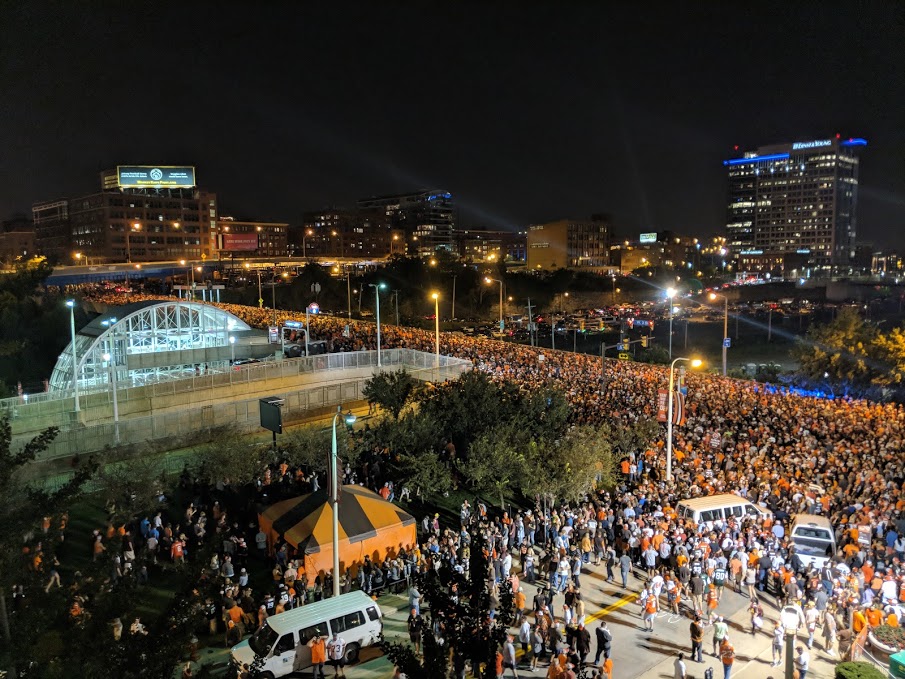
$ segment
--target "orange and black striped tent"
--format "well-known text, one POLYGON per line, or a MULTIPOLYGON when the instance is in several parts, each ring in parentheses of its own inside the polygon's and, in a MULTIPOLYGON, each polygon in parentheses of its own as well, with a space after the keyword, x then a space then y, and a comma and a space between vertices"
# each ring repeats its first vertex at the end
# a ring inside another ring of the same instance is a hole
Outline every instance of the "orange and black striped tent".
MULTIPOLYGON (((412 516, 368 489, 355 485, 341 486, 339 510, 339 544, 341 573, 351 566, 354 573, 367 554, 375 564, 396 556, 403 547, 407 551, 416 546, 416 522, 412 516)), ((333 564, 332 531, 333 513, 327 490, 321 489, 316 492, 276 503, 259 515, 259 522, 271 546, 282 537, 304 557, 304 569, 310 585, 318 574, 330 573, 333 564)))

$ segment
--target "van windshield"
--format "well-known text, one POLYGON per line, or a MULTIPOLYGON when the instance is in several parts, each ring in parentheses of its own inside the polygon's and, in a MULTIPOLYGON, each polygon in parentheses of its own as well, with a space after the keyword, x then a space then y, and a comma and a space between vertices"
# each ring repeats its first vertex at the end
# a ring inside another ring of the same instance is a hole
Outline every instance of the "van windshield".
POLYGON ((278 637, 277 633, 265 623, 249 640, 249 646, 257 656, 264 656, 268 655, 278 637))

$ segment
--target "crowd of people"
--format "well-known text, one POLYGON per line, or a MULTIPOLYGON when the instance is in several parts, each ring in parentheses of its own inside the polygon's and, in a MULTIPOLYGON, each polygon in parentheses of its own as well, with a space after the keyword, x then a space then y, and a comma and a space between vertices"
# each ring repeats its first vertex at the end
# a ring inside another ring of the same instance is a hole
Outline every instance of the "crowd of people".
MULTIPOLYGON (((586 661, 580 577, 589 560, 606 569, 607 578, 627 585, 627 573, 636 568, 647 575, 639 600, 651 627, 661 606, 691 618, 692 660, 700 660, 704 628, 719 629, 721 593, 729 587, 750 597, 752 627, 776 638, 779 616, 766 610, 787 603, 799 606, 807 641, 798 657, 806 656, 819 633, 825 655, 838 657, 864 625, 899 624, 905 592, 905 458, 902 454, 905 412, 901 406, 848 399, 800 396, 749 382, 689 371, 684 378, 687 394, 685 423, 673 428, 674 478, 666 482, 662 437, 627 458, 629 469, 617 489, 594 496, 581 506, 541 508, 494 522, 488 536, 500 542, 493 565, 496 580, 507 583, 517 562, 525 580, 546 580, 546 594, 532 606, 519 607, 527 616, 517 635, 531 668, 540 656, 552 655, 560 669, 548 677, 571 676, 556 655, 562 646, 578 651, 578 664, 586 661), (771 510, 772 516, 695 525, 675 515, 677 501, 729 491, 771 510), (836 527, 838 552, 824 568, 816 569, 795 553, 788 534, 789 518, 798 513, 821 514, 836 527)), ((554 384, 564 389, 576 424, 605 422, 628 425, 657 415, 657 391, 668 383, 668 368, 624 361, 601 362, 598 357, 447 333, 441 336, 441 352, 467 360, 496 380, 511 381, 530 391, 554 384)), ((325 316, 311 319, 312 335, 327 341, 330 352, 376 349, 375 324, 325 316)), ((434 333, 384 324, 381 331, 383 348, 403 347, 433 352, 434 333)), ((431 525, 423 550, 439 550, 463 564, 458 532, 437 533, 431 525)), ((271 310, 228 304, 218 305, 255 327, 271 323, 271 310)), ((714 633, 715 652, 731 666, 732 655, 714 633)), ((125 303, 121 296, 97 295, 96 302, 125 303)), ((372 478, 377 490, 385 479, 372 478)))

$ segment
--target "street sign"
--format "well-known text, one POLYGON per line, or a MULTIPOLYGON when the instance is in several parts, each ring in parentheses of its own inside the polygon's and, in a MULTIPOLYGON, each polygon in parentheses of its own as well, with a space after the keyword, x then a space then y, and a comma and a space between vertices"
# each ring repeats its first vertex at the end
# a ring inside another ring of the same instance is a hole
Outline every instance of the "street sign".
POLYGON ((620 352, 618 355, 618 359, 623 360, 630 360, 631 358, 630 354, 625 352, 620 352))
POLYGON ((318 304, 316 302, 312 302, 312 303, 308 305, 307 310, 308 313, 313 314, 317 314, 320 312, 320 308, 318 304))
POLYGON ((279 343, 279 328, 276 326, 269 326, 268 331, 269 343, 279 343))
POLYGON ((499 322, 499 330, 500 332, 504 332, 505 330, 505 324, 504 320, 501 319, 499 322))
POLYGON ((311 284, 311 291, 317 294, 321 291, 321 285, 316 282, 311 284))
POLYGON ((723 339, 723 345, 726 349, 731 347, 731 338, 727 337, 723 339))

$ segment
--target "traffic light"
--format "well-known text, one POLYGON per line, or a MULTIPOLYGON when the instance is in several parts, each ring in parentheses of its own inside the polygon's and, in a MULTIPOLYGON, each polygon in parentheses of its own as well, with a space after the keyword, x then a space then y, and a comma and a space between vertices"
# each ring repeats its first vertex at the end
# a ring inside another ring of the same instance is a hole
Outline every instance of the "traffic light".
POLYGON ((582 318, 579 322, 579 328, 582 332, 583 331, 585 330, 585 320, 583 319, 582 318))
POLYGON ((642 336, 641 339, 641 344, 642 348, 648 348, 649 344, 649 336, 642 336))

